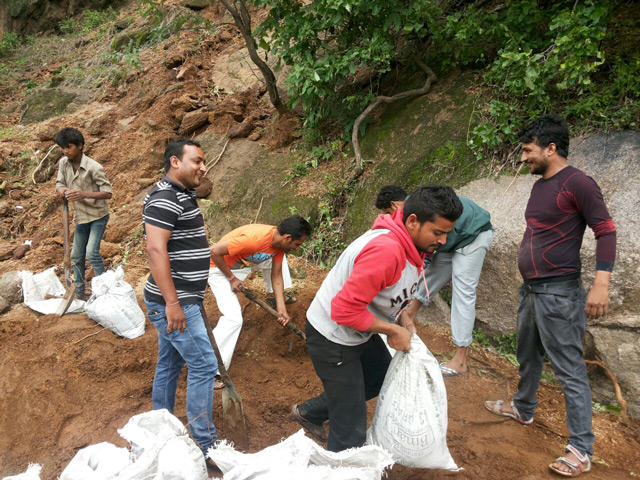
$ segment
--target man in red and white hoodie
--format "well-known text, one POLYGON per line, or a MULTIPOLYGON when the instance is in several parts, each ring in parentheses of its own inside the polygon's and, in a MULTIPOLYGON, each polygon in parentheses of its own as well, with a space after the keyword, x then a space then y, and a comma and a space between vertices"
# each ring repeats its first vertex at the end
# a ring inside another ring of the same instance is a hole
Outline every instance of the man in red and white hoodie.
POLYGON ((329 419, 328 449, 335 452, 364 445, 366 437, 366 401, 377 396, 382 386, 391 358, 389 352, 378 334, 385 334, 391 347, 401 351, 409 351, 411 335, 416 331, 412 320, 405 311, 417 289, 418 281, 425 281, 421 275, 425 253, 431 253, 446 242, 447 233, 451 231, 463 208, 453 188, 428 184, 421 187, 406 201, 404 210, 398 210, 392 215, 379 215, 371 229, 349 245, 325 279, 307 312, 306 334, 308 351, 316 371, 324 386, 324 393, 292 408, 293 417, 313 436, 322 442, 328 439, 323 423, 329 419))

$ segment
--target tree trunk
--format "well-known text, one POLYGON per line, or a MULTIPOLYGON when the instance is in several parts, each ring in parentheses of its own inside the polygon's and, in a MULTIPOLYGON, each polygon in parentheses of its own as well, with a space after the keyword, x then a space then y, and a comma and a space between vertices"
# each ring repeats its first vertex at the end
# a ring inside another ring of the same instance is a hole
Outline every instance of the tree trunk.
POLYGON ((281 115, 287 113, 288 110, 282 101, 278 91, 275 75, 267 63, 258 54, 256 42, 252 35, 251 22, 251 17, 246 5, 245 0, 235 0, 233 5, 227 0, 220 1, 231 14, 237 27, 240 31, 244 39, 251 59, 261 72, 265 81, 270 100, 276 110, 281 115), (240 10, 235 7, 237 1, 239 2, 240 10))

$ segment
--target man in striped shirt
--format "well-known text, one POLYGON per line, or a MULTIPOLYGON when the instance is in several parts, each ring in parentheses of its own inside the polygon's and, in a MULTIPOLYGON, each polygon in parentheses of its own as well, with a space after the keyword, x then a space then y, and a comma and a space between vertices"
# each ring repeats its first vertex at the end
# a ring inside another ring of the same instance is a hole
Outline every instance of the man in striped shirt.
POLYGON ((206 171, 204 154, 198 143, 187 140, 178 140, 167 144, 164 156, 166 174, 150 191, 144 201, 143 218, 151 273, 145 286, 144 294, 149 318, 158 331, 158 358, 152 392, 154 409, 166 409, 173 412, 178 377, 185 362, 188 368, 186 407, 190 433, 205 454, 207 450, 217 438, 212 416, 214 381, 218 366, 200 311, 209 272, 210 251, 205 233, 203 216, 197 204, 194 190, 199 184, 206 171))

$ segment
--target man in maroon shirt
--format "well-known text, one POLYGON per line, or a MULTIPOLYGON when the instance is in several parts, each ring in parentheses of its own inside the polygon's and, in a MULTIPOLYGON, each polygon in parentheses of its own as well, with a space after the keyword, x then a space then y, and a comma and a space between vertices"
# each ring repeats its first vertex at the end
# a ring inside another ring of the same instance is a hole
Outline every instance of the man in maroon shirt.
POLYGON ((582 341, 586 327, 586 316, 596 318, 606 314, 609 302, 608 289, 615 258, 616 240, 615 228, 596 182, 578 169, 568 165, 569 131, 565 120, 560 115, 545 115, 532 123, 521 132, 522 158, 532 173, 543 176, 534 184, 525 212, 526 228, 518 256, 518 265, 524 281, 519 290, 517 358, 520 364, 518 391, 511 402, 487 401, 484 406, 494 414, 509 417, 524 425, 531 424, 537 403, 536 396, 546 351, 563 389, 570 435, 565 455, 549 465, 551 470, 561 475, 574 477, 590 469, 593 446, 591 393, 583 358, 582 341), (597 242, 595 279, 588 296, 582 286, 580 276, 581 272, 580 249, 587 224, 593 231, 597 242))

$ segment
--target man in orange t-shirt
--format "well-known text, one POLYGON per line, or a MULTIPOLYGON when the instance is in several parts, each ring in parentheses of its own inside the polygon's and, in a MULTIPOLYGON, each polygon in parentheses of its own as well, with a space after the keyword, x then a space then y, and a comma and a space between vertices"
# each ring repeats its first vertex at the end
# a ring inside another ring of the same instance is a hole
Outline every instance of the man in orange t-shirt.
MULTIPOLYGON (((241 307, 236 294, 244 287, 243 282, 251 271, 258 269, 271 269, 270 282, 276 300, 276 311, 280 314, 279 321, 283 326, 287 324, 289 319, 285 304, 283 274, 283 259, 285 254, 298 249, 311 233, 311 227, 307 221, 298 215, 286 219, 278 226, 255 224, 244 225, 224 235, 219 242, 211 247, 211 261, 208 282, 214 294, 219 309, 222 315, 213 331, 225 367, 229 368, 232 356, 243 323, 241 307)), ((269 293, 269 283, 265 275, 265 282, 269 293)))

